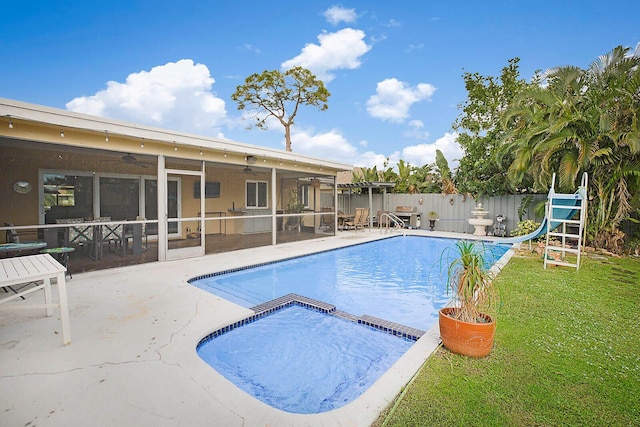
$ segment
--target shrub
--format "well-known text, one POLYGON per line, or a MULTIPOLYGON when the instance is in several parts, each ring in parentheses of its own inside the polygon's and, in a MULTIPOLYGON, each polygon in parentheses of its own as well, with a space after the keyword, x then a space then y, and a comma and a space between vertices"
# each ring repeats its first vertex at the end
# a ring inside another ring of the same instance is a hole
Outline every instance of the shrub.
MULTIPOLYGON (((523 236, 528 234, 536 230, 541 224, 532 220, 528 219, 523 221, 518 222, 518 225, 516 229, 512 230, 511 236, 523 236)), ((536 241, 543 241, 546 235, 547 234, 543 234, 536 239, 536 241)))

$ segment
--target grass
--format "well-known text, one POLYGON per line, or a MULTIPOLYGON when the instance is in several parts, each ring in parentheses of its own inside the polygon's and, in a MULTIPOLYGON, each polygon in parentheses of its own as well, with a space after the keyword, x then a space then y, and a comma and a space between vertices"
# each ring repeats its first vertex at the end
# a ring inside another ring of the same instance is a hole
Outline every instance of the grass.
POLYGON ((543 270, 541 257, 523 253, 513 258, 495 280, 501 302, 497 317, 498 327, 494 349, 488 357, 480 359, 467 358, 453 354, 441 347, 430 357, 395 408, 386 410, 373 426, 435 426, 440 425, 509 426, 640 426, 640 259, 584 257, 580 270, 556 267, 543 270))

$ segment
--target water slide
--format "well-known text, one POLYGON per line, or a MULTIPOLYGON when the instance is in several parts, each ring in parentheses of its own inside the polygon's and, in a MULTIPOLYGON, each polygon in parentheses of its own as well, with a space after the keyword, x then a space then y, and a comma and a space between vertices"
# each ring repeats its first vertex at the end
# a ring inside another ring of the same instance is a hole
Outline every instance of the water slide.
MULTIPOLYGON (((528 234, 504 239, 497 239, 494 243, 516 243, 531 240, 547 233, 547 224, 550 217, 555 220, 568 220, 574 217, 575 214, 579 212, 579 209, 582 205, 585 190, 581 187, 574 194, 556 194, 552 185, 548 197, 548 206, 558 206, 577 207, 577 209, 559 208, 553 208, 552 216, 547 212, 540 226, 534 231, 528 234)), ((548 231, 553 231, 563 223, 557 222, 552 221, 548 231)))

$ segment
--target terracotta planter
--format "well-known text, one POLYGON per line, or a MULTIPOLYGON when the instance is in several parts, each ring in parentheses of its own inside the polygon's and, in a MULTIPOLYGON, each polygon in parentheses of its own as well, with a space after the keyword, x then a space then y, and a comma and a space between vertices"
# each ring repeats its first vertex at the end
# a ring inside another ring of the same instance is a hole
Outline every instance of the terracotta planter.
POLYGON ((441 339, 445 347, 454 353, 474 357, 483 357, 489 354, 493 345, 496 325, 495 321, 490 316, 483 314, 488 323, 470 323, 457 320, 447 315, 457 309, 452 307, 448 307, 439 310, 439 326, 441 339))

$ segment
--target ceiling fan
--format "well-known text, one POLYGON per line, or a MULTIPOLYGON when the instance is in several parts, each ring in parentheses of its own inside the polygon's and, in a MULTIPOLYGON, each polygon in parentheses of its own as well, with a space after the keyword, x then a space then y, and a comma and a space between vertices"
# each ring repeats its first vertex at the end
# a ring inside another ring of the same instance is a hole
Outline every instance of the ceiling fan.
POLYGON ((139 167, 146 168, 149 166, 145 163, 137 160, 136 157, 129 153, 128 153, 121 157, 123 161, 128 164, 132 164, 139 167))
POLYGON ((242 171, 244 174, 253 175, 255 176, 256 175, 253 171, 249 166, 245 166, 242 171))

